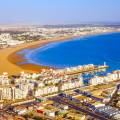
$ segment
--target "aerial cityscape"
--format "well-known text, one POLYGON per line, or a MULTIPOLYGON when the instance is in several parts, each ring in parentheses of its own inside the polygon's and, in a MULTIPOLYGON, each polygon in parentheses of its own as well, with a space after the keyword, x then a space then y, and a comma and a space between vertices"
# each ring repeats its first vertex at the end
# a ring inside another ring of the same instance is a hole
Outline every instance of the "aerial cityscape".
POLYGON ((91 0, 92 1, 87 0, 83 1, 79 0, 56 0, 43 0, 45 1, 29 0, 14 1, 5 0, 0 2, 0 120, 120 120, 120 17, 119 13, 120 1, 116 0, 103 1, 91 0))

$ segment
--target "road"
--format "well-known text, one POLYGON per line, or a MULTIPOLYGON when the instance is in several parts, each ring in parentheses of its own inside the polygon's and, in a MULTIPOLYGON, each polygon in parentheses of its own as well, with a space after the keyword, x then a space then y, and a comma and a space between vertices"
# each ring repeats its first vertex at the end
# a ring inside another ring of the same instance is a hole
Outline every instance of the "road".
POLYGON ((89 110, 85 109, 82 107, 74 105, 68 102, 63 100, 64 99, 60 99, 59 97, 54 97, 50 100, 52 100, 59 103, 68 105, 69 107, 78 111, 82 112, 91 116, 94 118, 96 118, 100 120, 111 120, 107 118, 106 118, 103 116, 99 114, 97 114, 89 110))
POLYGON ((96 97, 91 94, 92 93, 88 94, 87 95, 88 92, 79 90, 78 88, 77 90, 73 91, 76 92, 79 96, 79 94, 90 98, 97 101, 102 102, 103 102, 103 99, 101 98, 96 97), (83 93, 85 92, 86 94, 83 93))

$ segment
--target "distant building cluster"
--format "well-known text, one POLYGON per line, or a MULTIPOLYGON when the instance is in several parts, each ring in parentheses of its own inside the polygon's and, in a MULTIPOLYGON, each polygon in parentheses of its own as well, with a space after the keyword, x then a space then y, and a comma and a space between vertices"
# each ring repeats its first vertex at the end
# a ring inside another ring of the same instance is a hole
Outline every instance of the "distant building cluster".
POLYGON ((110 32, 115 31, 120 31, 120 29, 118 28, 111 27, 95 26, 81 26, 77 27, 71 26, 58 26, 54 27, 50 26, 49 27, 31 26, 22 27, 18 26, 5 27, 1 26, 0 31, 0 48, 5 48, 11 46, 13 46, 27 42, 30 42, 38 40, 44 40, 62 37, 66 37, 70 36, 72 37, 77 36, 81 36, 94 34, 110 32))
POLYGON ((4 33, 0 34, 0 48, 5 48, 9 46, 13 46, 24 43, 24 41, 15 40, 9 33, 4 33))

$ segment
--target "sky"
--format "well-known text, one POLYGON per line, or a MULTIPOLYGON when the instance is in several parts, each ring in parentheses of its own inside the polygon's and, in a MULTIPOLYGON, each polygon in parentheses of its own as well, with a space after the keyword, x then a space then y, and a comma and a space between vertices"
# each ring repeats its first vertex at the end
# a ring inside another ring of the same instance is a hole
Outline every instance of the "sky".
POLYGON ((42 25, 49 24, 75 24, 88 23, 107 22, 111 22, 115 23, 116 22, 120 22, 120 0, 0 0, 0 24, 38 24, 42 25))

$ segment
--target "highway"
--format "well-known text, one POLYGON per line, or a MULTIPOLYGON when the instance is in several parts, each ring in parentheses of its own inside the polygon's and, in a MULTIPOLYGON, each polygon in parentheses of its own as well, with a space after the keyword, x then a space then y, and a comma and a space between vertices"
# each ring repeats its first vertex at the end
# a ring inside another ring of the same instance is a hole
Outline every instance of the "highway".
POLYGON ((74 105, 64 100, 59 97, 54 97, 50 99, 61 104, 65 104, 69 106, 71 108, 84 113, 93 117, 94 118, 96 118, 100 120, 111 120, 107 118, 106 118, 103 116, 99 114, 97 114, 89 110, 85 109, 82 107, 74 105))

